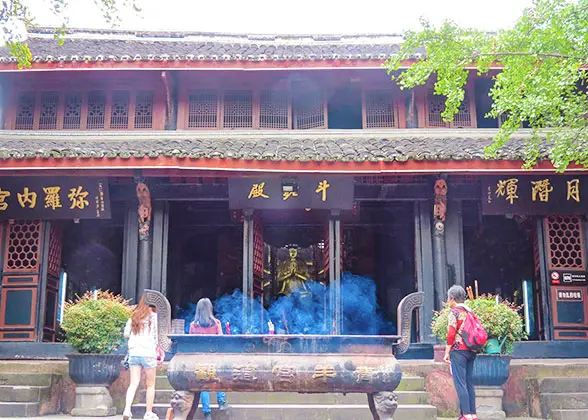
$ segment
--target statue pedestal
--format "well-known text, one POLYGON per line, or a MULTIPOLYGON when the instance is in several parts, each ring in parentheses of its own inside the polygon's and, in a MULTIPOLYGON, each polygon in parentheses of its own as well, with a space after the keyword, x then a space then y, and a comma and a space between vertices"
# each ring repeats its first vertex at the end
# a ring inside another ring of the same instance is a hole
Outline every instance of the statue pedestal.
POLYGON ((506 415, 502 408, 503 391, 501 387, 484 386, 486 387, 476 387, 476 407, 478 418, 481 420, 502 420, 506 419, 506 415))
POLYGON ((71 415, 78 417, 103 417, 116 415, 116 409, 113 405, 113 400, 107 387, 101 386, 76 386, 75 408, 72 410, 71 415))

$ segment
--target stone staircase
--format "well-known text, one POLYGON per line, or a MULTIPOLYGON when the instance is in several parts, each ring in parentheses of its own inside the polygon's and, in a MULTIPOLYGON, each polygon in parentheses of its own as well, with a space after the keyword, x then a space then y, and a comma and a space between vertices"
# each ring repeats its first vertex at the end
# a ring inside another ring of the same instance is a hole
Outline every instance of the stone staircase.
MULTIPOLYGON (((226 395, 230 407, 227 411, 219 412, 215 393, 211 394, 212 416, 214 420, 301 420, 372 420, 365 394, 324 394, 274 393, 255 393, 231 392, 226 395)), ((399 404, 394 420, 437 420, 437 409, 430 404, 430 395, 426 391, 424 378, 419 377, 403 377, 397 392, 399 404)), ((158 376, 156 384, 156 402, 154 411, 160 418, 164 419, 173 390, 166 376, 158 376)), ((140 403, 133 406, 133 418, 142 418, 145 412, 145 393, 143 390, 139 397, 140 403)), ((197 420, 204 418, 200 407, 196 416, 197 420)))
POLYGON ((546 377, 538 379, 538 386, 540 401, 542 418, 556 420, 588 420, 588 378, 577 377, 557 378, 546 377))
POLYGON ((0 417, 33 417, 39 415, 41 402, 47 400, 51 393, 51 388, 55 375, 48 373, 24 373, 20 372, 16 373, 0 372, 0 417))

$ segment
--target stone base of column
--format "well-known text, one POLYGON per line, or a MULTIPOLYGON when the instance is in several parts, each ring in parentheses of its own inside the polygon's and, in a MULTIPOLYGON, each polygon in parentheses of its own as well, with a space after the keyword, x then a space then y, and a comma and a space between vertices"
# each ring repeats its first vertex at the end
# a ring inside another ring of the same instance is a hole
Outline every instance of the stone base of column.
POLYGON ((499 387, 476 387, 476 409, 479 420, 502 420, 506 419, 506 415, 502 408, 503 390, 499 387))
POLYGON ((113 405, 113 401, 108 388, 101 386, 92 387, 84 386, 77 386, 76 390, 75 406, 70 415, 78 417, 103 417, 116 415, 116 409, 113 405))

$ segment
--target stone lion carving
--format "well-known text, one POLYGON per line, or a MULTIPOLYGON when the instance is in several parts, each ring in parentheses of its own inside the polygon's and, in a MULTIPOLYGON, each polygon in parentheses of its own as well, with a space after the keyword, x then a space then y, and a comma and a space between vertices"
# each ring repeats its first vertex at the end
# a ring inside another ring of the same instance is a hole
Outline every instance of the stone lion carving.
POLYGON ((166 420, 193 420, 197 409, 199 397, 199 393, 178 391, 174 391, 170 402, 171 408, 167 409, 166 420))

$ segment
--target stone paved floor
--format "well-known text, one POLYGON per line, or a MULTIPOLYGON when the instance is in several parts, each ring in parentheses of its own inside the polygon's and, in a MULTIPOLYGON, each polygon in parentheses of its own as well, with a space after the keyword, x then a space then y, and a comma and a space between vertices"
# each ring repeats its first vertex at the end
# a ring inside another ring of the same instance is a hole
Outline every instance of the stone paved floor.
MULTIPOLYGON (((65 415, 56 415, 54 416, 49 416, 28 418, 26 419, 35 420, 122 420, 122 416, 106 417, 83 417, 85 418, 77 417, 73 417, 65 415)), ((527 417, 523 418, 519 418, 510 417, 506 420, 539 420, 541 419, 529 418, 527 417)), ((20 420, 23 418, 2 418, 2 420, 20 420)), ((438 420, 455 420, 455 418, 438 418, 438 420)))

